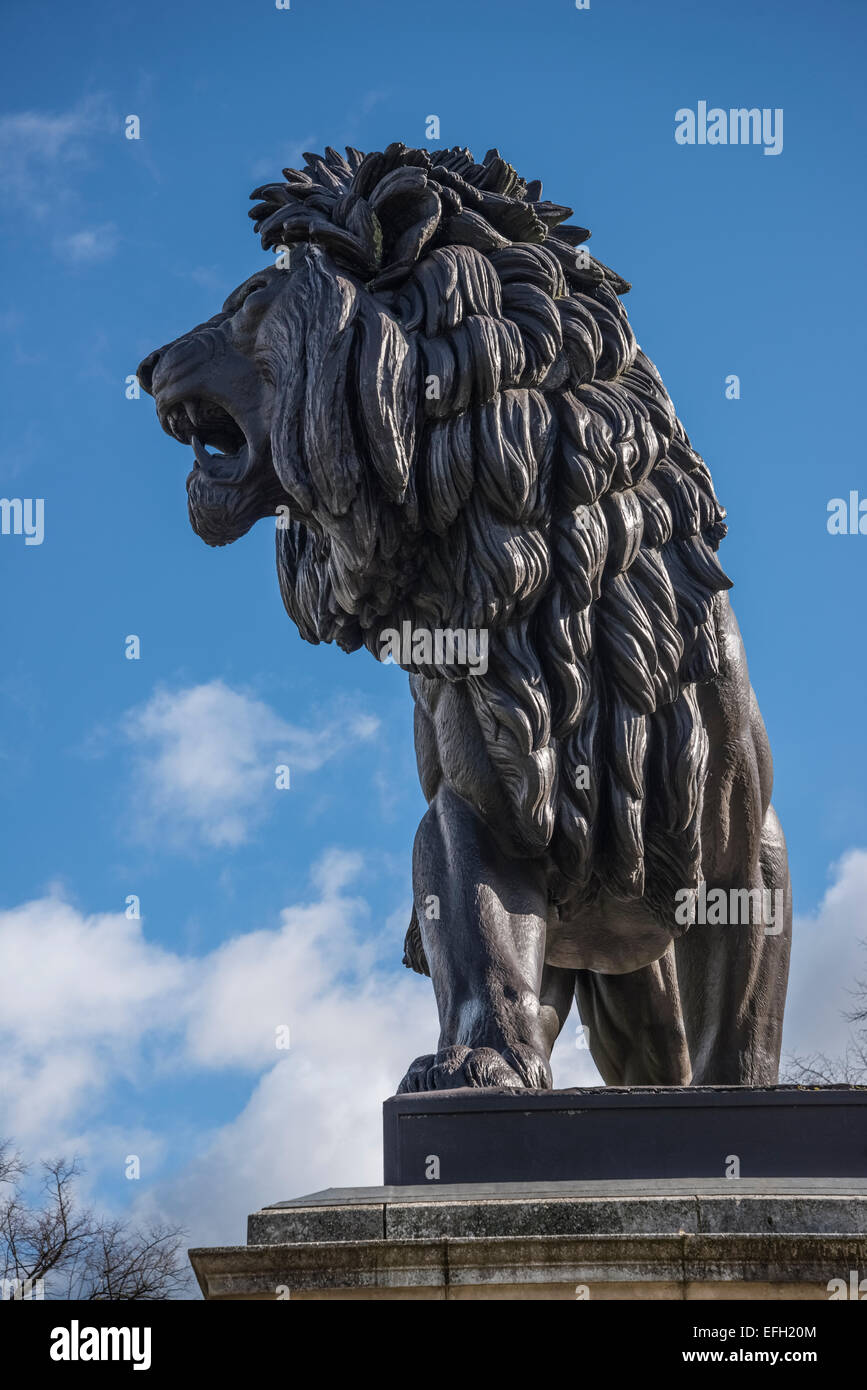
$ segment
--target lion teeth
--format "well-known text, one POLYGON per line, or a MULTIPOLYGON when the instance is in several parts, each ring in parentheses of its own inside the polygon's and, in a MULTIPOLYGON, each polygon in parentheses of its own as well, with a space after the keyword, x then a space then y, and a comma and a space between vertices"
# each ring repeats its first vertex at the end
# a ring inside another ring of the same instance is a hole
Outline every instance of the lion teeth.
POLYGON ((191 438, 191 442, 196 460, 201 466, 206 468, 213 460, 213 456, 209 454, 206 448, 197 435, 193 434, 191 438))

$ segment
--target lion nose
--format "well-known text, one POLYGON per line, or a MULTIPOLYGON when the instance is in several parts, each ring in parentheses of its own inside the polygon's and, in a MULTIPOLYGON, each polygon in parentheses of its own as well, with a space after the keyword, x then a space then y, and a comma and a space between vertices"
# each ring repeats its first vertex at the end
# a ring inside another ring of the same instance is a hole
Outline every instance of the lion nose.
POLYGON ((154 351, 142 360, 137 369, 136 374, 141 385, 148 394, 152 394, 153 375, 161 354, 161 349, 154 351))

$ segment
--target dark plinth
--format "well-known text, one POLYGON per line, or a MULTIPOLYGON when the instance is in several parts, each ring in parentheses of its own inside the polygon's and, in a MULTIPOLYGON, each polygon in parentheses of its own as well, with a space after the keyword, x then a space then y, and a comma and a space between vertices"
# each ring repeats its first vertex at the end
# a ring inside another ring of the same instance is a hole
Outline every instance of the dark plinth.
POLYGON ((430 1183, 556 1182, 589 1180, 728 1177, 737 1158, 740 1176, 758 1178, 867 1178, 867 1087, 828 1086, 820 1088, 782 1087, 608 1088, 531 1091, 462 1089, 395 1096, 384 1103, 384 1182, 396 1186, 430 1183))

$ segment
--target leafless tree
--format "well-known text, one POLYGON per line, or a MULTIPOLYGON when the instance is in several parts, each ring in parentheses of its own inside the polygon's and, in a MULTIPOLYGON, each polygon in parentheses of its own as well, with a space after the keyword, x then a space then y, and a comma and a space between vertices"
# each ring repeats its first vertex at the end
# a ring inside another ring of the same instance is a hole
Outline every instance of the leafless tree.
POLYGON ((787 1057, 781 1078, 785 1082, 809 1085, 847 1084, 860 1085, 867 1084, 867 979, 857 979, 851 993, 856 1002, 855 1008, 843 1014, 855 1028, 842 1053, 836 1056, 829 1056, 820 1052, 806 1056, 791 1054, 787 1057))
POLYGON ((8 1141, 0 1145, 0 1277, 7 1297, 10 1289, 32 1288, 43 1280, 45 1298, 97 1301, 152 1301, 191 1296, 191 1281, 183 1247, 182 1229, 157 1224, 138 1227, 130 1222, 100 1217, 76 1203, 75 1186, 81 1171, 77 1161, 57 1160, 41 1164, 42 1174, 35 1195, 31 1195, 30 1170, 8 1141))

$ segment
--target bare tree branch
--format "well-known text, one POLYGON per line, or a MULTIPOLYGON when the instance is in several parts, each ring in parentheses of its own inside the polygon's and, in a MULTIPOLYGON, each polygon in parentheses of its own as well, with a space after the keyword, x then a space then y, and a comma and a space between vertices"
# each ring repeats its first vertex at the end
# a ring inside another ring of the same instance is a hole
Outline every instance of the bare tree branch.
MULTIPOLYGON (((848 1041, 842 1054, 836 1057, 830 1057, 822 1053, 817 1053, 807 1057, 791 1054, 786 1057, 780 1079, 786 1082, 811 1085, 843 1084, 856 1085, 867 1085, 867 1026, 856 1029, 848 1041)), ((855 1009, 842 1015, 849 1023, 860 1024, 867 1023, 867 980, 857 978, 854 989, 849 991, 857 1001, 855 1009)), ((867 948, 867 942, 861 942, 862 947, 867 948)))
POLYGON ((182 1297, 191 1290, 191 1277, 184 1253, 182 1228, 157 1225, 138 1227, 127 1221, 96 1217, 90 1209, 77 1207, 74 1188, 81 1171, 77 1160, 43 1163, 41 1191, 29 1200, 27 1194, 30 1169, 8 1142, 0 1144, 0 1267, 4 1280, 45 1281, 45 1297, 95 1301, 153 1301, 182 1297))

